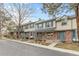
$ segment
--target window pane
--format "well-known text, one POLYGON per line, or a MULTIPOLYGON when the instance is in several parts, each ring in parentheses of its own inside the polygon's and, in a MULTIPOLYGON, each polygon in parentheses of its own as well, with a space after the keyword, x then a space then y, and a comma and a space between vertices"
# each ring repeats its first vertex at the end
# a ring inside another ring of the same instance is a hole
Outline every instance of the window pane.
POLYGON ((74 40, 76 38, 75 31, 76 30, 72 31, 72 36, 74 40))

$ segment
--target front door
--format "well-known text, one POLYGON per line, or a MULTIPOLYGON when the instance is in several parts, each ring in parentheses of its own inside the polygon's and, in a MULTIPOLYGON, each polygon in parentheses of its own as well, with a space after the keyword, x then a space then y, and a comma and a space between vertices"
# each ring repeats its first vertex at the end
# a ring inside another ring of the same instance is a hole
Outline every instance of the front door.
POLYGON ((65 32, 63 31, 64 32, 59 32, 59 40, 61 41, 65 41, 65 32))

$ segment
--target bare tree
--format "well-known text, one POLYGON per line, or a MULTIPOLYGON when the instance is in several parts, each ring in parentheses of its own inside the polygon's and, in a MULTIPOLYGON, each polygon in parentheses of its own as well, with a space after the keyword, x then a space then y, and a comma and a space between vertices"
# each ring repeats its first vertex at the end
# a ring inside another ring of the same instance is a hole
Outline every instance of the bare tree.
POLYGON ((30 4, 28 4, 20 3, 22 4, 18 3, 12 3, 14 4, 9 4, 10 9, 9 7, 10 10, 8 11, 11 16, 17 27, 18 34, 18 38, 20 38, 20 32, 22 31, 22 27, 23 23, 26 23, 26 19, 27 21, 29 17, 30 18, 32 13, 35 11, 31 8, 30 4))
POLYGON ((44 6, 43 7, 42 10, 46 13, 47 13, 53 17, 56 18, 59 16, 57 15, 62 15, 60 16, 59 17, 61 18, 65 16, 66 16, 66 14, 74 9, 74 5, 76 4, 72 4, 62 3, 46 3, 42 5, 44 6), (72 7, 71 8, 71 6, 72 6, 72 7))
POLYGON ((7 20, 8 22, 9 18, 9 17, 5 15, 7 14, 4 9, 4 4, 2 3, 0 3, 0 36, 2 37, 3 30, 6 26, 5 22, 6 23, 7 20))
POLYGON ((43 7, 42 10, 44 13, 48 13, 48 14, 53 16, 51 17, 55 17, 57 12, 57 9, 63 4, 59 3, 43 3, 43 7))

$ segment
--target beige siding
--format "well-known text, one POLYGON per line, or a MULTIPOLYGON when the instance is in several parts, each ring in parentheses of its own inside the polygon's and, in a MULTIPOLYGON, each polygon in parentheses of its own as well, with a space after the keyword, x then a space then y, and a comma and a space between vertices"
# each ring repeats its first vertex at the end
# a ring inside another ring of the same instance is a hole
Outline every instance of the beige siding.
POLYGON ((73 29, 77 29, 77 26, 76 19, 73 19, 73 29))
POLYGON ((56 30, 67 30, 76 29, 77 28, 76 23, 76 19, 71 19, 73 20, 67 20, 67 24, 66 25, 62 25, 62 21, 60 21, 56 22, 56 30))

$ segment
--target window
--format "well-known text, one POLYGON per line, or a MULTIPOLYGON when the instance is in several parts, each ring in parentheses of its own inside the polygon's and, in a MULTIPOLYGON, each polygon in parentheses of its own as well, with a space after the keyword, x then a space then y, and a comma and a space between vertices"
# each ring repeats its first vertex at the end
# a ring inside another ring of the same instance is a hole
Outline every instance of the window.
POLYGON ((47 22, 46 25, 46 27, 51 27, 51 22, 47 22))
POLYGON ((57 23, 56 21, 53 21, 53 27, 56 27, 57 23))
POLYGON ((67 17, 63 17, 62 21, 62 25, 66 25, 67 23, 67 17))
POLYGON ((43 28, 43 24, 38 24, 37 27, 39 28, 43 28))
POLYGON ((74 40, 76 37, 75 31, 76 30, 72 31, 72 36, 74 40))
POLYGON ((28 26, 25 26, 25 29, 28 29, 28 26))
POLYGON ((34 24, 30 24, 30 28, 34 28, 34 24))
POLYGON ((53 22, 51 22, 51 26, 53 26, 53 22))
POLYGON ((62 19, 62 25, 66 25, 67 23, 67 19, 62 19))

